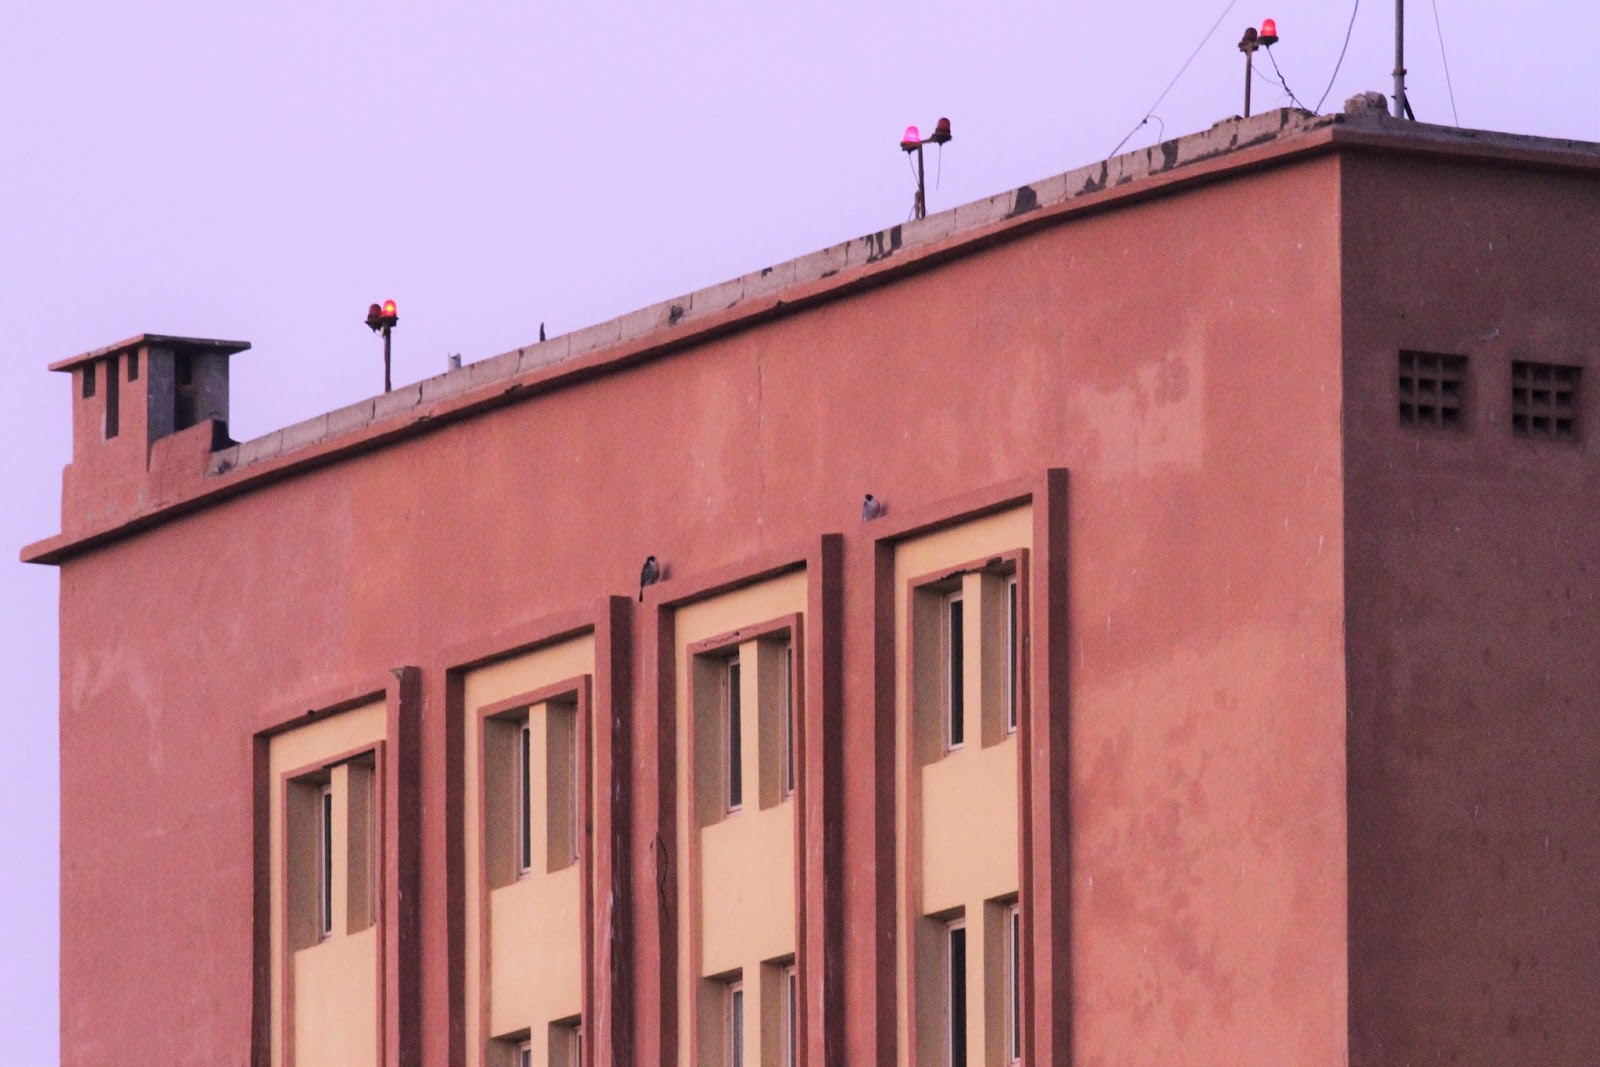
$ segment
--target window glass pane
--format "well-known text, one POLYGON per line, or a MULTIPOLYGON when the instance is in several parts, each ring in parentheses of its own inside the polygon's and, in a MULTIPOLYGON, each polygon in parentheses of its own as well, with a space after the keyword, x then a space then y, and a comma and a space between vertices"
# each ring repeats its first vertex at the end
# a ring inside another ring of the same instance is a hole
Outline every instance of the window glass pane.
POLYGON ((321 820, 319 858, 319 931, 325 936, 332 932, 333 812, 333 799, 330 787, 324 786, 321 793, 321 820))
POLYGON ((1014 578, 1007 583, 1007 639, 1006 643, 1007 665, 1007 686, 1006 690, 1007 710, 1007 728, 1014 731, 1017 727, 1018 705, 1018 603, 1019 590, 1017 582, 1014 578))
POLYGON ((795 781, 795 756, 793 708, 793 651, 792 646, 785 646, 779 697, 781 713, 782 750, 781 789, 784 796, 793 792, 795 781))
POLYGON ((1009 1058, 1014 1061, 1021 1059, 1020 979, 1020 909, 1014 905, 1009 912, 1008 984, 1009 988, 1009 1058))
POLYGON ((967 1062, 966 987, 966 931, 964 927, 957 926, 949 928, 949 949, 948 954, 949 980, 948 1010, 950 1026, 950 1067, 966 1067, 967 1062))
POLYGON ((578 725, 576 713, 574 713, 572 734, 569 752, 571 785, 570 808, 568 816, 569 828, 570 857, 574 862, 579 858, 580 848, 580 814, 582 810, 582 791, 581 768, 579 762, 578 725))
POLYGON ((797 1007, 798 993, 797 972, 793 966, 784 971, 784 1012, 785 1016, 784 1033, 783 1067, 795 1067, 798 1063, 797 1007))
POLYGON ((947 739, 949 747, 960 747, 964 741, 964 698, 963 601, 958 598, 952 598, 947 603, 947 706, 948 710, 947 739))
POLYGON ((734 986, 730 994, 730 1011, 729 1026, 730 1048, 729 1060, 731 1067, 743 1067, 744 1030, 743 1025, 743 995, 741 987, 734 986))
POLYGON ((531 866, 532 817, 531 802, 532 793, 531 776, 531 724, 525 720, 519 729, 517 818, 518 828, 518 871, 527 871, 531 866))
POLYGON ((726 674, 727 738, 727 795, 729 810, 742 806, 742 732, 740 694, 740 666, 737 660, 730 660, 726 674))

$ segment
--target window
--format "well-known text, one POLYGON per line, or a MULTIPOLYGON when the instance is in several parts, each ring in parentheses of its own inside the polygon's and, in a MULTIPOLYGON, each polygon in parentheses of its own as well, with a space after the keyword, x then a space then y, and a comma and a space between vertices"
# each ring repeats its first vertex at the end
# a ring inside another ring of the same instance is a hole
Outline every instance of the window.
POLYGON ((528 873, 532 868, 533 820, 532 799, 533 795, 532 774, 532 737, 531 724, 528 718, 523 718, 518 728, 516 791, 514 809, 516 817, 517 849, 517 869, 519 876, 528 873))
POLYGON ((554 873, 576 862, 581 843, 582 790, 579 757, 579 702, 565 693, 544 701, 491 714, 483 719, 482 780, 484 799, 486 880, 490 889, 498 889, 535 874, 554 873))
POLYGON ((729 1041, 727 1062, 730 1067, 744 1067, 744 999, 742 981, 735 981, 728 984, 728 1005, 727 1030, 729 1041))
POLYGON ((1005 652, 1006 656, 1005 681, 1005 701, 1006 733, 1013 733, 1018 729, 1019 659, 1019 588, 1017 579, 1015 574, 1006 580, 1006 609, 1005 652))
POLYGON ((723 674, 725 805, 727 812, 734 812, 742 807, 743 780, 741 701, 741 670, 737 655, 728 660, 723 674))
POLYGON ((127 374, 129 382, 137 381, 139 376, 139 369, 140 355, 139 351, 136 347, 128 352, 128 367, 127 374))
POLYGON ((515 1061, 516 1067, 532 1067, 533 1061, 533 1050, 531 1040, 524 1040, 517 1045, 515 1051, 515 1061))
POLYGON ((550 1024, 549 1063, 550 1067, 583 1067, 583 1032, 580 1019, 576 1016, 550 1024))
POLYGON ((944 669, 945 743, 948 750, 960 749, 964 743, 965 724, 964 705, 964 644, 963 599, 959 591, 945 597, 943 628, 944 669))
POLYGON ((1005 935, 1007 940, 1005 981, 1007 986, 1006 1057, 1008 1063, 1020 1063, 1022 1056, 1021 974, 1021 942, 1020 908, 1016 903, 1007 908, 1005 920, 1005 935))
POLYGON ((782 969, 780 989, 780 1067, 798 1067, 799 1060, 798 1041, 798 1008, 799 996, 797 970, 794 964, 790 964, 782 969))
POLYGON ((1514 436, 1552 440, 1575 441, 1579 435, 1578 391, 1581 367, 1517 361, 1513 363, 1512 422, 1514 436))
POLYGON ((795 763, 795 730, 793 706, 793 644, 785 643, 781 650, 781 666, 778 696, 780 736, 780 796, 787 797, 794 793, 796 772, 795 763))
POLYGON ((289 949, 296 951, 367 929, 377 920, 380 880, 378 803, 376 796, 376 761, 372 753, 352 757, 329 767, 310 769, 287 783, 285 798, 285 840, 288 888, 286 936, 289 949))
POLYGON ((947 925, 947 945, 946 1004, 948 1023, 948 1067, 967 1067, 967 1004, 966 929, 964 919, 957 919, 947 925))
POLYGON ((97 365, 94 361, 83 365, 81 376, 81 396, 85 399, 94 397, 96 393, 96 369, 97 365))
POLYGON ((331 783, 325 783, 319 788, 318 807, 317 896, 318 912, 317 928, 319 940, 331 936, 333 929, 333 869, 334 865, 333 848, 334 814, 333 793, 331 783))
POLYGON ((581 791, 578 754, 578 716, 576 703, 566 700, 553 700, 544 706, 545 735, 545 793, 547 870, 552 872, 566 868, 577 860, 579 851, 579 819, 581 808, 581 791))

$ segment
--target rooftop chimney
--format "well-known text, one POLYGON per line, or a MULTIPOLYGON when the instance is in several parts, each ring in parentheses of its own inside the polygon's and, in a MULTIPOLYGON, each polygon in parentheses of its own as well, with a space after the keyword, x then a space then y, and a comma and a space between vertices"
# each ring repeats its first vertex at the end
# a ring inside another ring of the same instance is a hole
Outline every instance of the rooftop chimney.
POLYGON ((145 334, 49 365, 51 370, 71 374, 73 386, 73 457, 63 476, 63 532, 78 530, 154 503, 147 484, 150 474, 160 469, 163 489, 204 473, 206 454, 229 443, 227 431, 229 358, 249 348, 249 343, 145 334))

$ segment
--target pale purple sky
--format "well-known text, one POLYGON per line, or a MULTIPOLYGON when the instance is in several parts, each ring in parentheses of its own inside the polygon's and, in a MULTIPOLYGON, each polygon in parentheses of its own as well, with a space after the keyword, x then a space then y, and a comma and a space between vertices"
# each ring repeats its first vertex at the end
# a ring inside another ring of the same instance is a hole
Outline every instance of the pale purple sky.
MULTIPOLYGON (((905 125, 953 119, 934 211, 1103 158, 1140 118, 1226 6, 1226 0, 1126 0, 1122 4, 918 3, 536 5, 523 3, 83 3, 8 4, 0 28, 0 373, 13 414, 0 420, 0 545, 7 553, 58 530, 60 470, 70 455, 68 383, 44 364, 143 331, 251 340, 255 348, 233 362, 232 433, 243 440, 381 390, 381 351, 360 321, 369 302, 397 298, 396 382, 438 374, 452 351, 471 361, 534 340, 542 320, 553 335, 904 220, 913 188, 896 140, 905 125)), ((8 873, 0 908, 0 1065, 55 1063, 57 1052, 57 573, 0 561, 0 666, 8 682, 0 716, 0 848, 8 873)), ((1591 2, 1438 0, 1462 125, 1600 140, 1600 9, 1591 2)), ((1328 83, 1352 8, 1347 0, 1240 0, 1157 113, 1168 136, 1195 131, 1240 110, 1244 69, 1234 46, 1245 26, 1275 16, 1283 40, 1273 51, 1292 89, 1312 107, 1328 83)), ((1335 110, 1356 90, 1390 88, 1393 2, 1363 0, 1347 57, 1322 110, 1335 110)), ((1410 89, 1420 119, 1451 122, 1431 3, 1408 3, 1410 89)), ((1256 82, 1257 111, 1285 102, 1278 87, 1256 82)), ((1132 149, 1157 140, 1155 121, 1128 140, 1132 149)))

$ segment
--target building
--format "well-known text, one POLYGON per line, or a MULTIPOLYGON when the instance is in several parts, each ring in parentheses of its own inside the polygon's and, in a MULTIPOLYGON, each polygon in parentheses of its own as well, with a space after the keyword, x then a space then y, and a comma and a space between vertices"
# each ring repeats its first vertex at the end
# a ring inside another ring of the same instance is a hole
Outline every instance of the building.
POLYGON ((66 1062, 706 1065, 1581 1063, 1600 1061, 1600 659, 1599 401, 1600 146, 1399 123, 1357 98, 1343 116, 1270 111, 893 228, 236 444, 227 438, 227 367, 243 343, 144 335, 70 360, 75 433, 60 532, 22 555, 62 569, 62 1039, 66 1062), (640 563, 653 554, 663 580, 641 588, 640 563))

